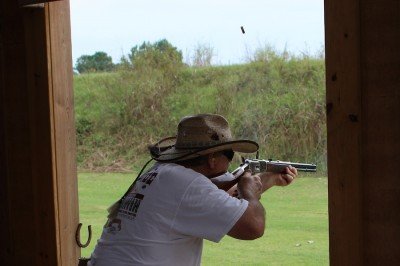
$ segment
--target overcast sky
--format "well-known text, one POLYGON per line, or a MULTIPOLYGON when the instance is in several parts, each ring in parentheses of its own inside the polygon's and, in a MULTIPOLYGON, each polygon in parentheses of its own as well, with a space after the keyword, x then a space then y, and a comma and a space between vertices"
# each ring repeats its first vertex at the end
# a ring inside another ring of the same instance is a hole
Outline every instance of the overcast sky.
POLYGON ((215 53, 214 64, 231 64, 240 63, 256 49, 269 44, 280 52, 285 48, 294 53, 308 52, 313 53, 320 51, 324 44, 324 29, 323 0, 150 0, 70 0, 71 10, 73 62, 82 55, 90 55, 102 50, 112 56, 114 62, 118 62, 122 55, 128 54, 131 48, 146 41, 154 42, 164 38, 182 51, 187 62, 197 45, 206 45, 212 47, 215 53), (245 35, 241 31, 241 25, 245 30, 245 35))

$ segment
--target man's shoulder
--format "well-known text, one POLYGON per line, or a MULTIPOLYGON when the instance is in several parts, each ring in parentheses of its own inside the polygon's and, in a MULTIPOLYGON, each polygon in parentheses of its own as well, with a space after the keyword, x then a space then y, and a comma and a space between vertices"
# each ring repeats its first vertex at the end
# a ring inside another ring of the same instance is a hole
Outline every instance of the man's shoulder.
POLYGON ((160 181, 164 180, 164 181, 168 180, 169 183, 179 183, 180 186, 190 186, 194 181, 208 184, 213 185, 207 177, 202 174, 195 171, 189 168, 187 168, 178 164, 172 163, 162 163, 157 170, 160 177, 160 181))
POLYGON ((159 171, 161 175, 162 174, 178 176, 186 176, 186 177, 190 176, 195 178, 198 177, 203 177, 203 175, 189 168, 187 168, 181 165, 173 163, 162 163, 157 166, 157 170, 155 171, 159 171))

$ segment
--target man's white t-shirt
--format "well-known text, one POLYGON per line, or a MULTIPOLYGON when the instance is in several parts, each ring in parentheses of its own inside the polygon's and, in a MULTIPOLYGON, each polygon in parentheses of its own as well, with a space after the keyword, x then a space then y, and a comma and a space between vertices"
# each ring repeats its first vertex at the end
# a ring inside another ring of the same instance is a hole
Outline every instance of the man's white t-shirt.
POLYGON ((200 265, 203 242, 204 238, 218 243, 227 234, 244 212, 249 204, 246 200, 232 197, 224 191, 219 189, 204 175, 179 165, 171 163, 156 163, 149 171, 139 177, 134 187, 121 204, 116 218, 104 230, 91 257, 89 265, 98 266, 111 265, 115 266, 140 265, 169 265, 174 266, 183 265, 187 266, 194 265, 200 265))

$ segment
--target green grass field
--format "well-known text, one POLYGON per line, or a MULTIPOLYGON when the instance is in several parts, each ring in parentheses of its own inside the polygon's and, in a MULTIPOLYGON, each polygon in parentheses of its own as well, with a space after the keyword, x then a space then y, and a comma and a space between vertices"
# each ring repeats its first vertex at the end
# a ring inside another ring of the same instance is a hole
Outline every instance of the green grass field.
MULTIPOLYGON (((319 265, 329 265, 328 242, 328 220, 327 181, 326 177, 308 176, 302 175, 290 186, 285 188, 275 187, 266 192, 262 197, 262 201, 267 213, 267 227, 263 237, 253 241, 243 241, 226 237, 219 243, 205 242, 203 253, 202 265, 319 265)), ((93 232, 92 241, 88 248, 82 249, 82 257, 89 257, 101 233, 102 227, 105 222, 106 209, 123 194, 135 177, 135 174, 95 173, 79 173, 79 190, 80 220, 85 227, 91 223, 93 232)), ((87 234, 83 228, 81 234, 82 242, 86 239, 87 234)))

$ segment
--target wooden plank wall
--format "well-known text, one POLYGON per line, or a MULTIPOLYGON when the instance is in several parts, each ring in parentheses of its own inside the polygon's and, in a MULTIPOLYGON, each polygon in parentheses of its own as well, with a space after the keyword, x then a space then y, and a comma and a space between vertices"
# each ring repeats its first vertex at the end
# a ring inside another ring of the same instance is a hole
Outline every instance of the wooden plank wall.
POLYGON ((0 8, 0 76, 1 80, 0 139, 0 232, 2 239, 0 246, 0 261, 6 265, 76 265, 79 252, 74 239, 75 230, 78 222, 78 210, 77 183, 75 161, 75 136, 73 111, 72 68, 69 11, 69 1, 64 1, 45 4, 43 8, 20 8, 15 0, 2 0, 0 8))
POLYGON ((400 163, 400 14, 400 2, 389 0, 376 1, 368 0, 325 0, 326 58, 327 100, 329 216, 330 238, 330 265, 396 265, 400 260, 400 214, 399 210, 400 196, 400 177, 396 168, 400 163))

